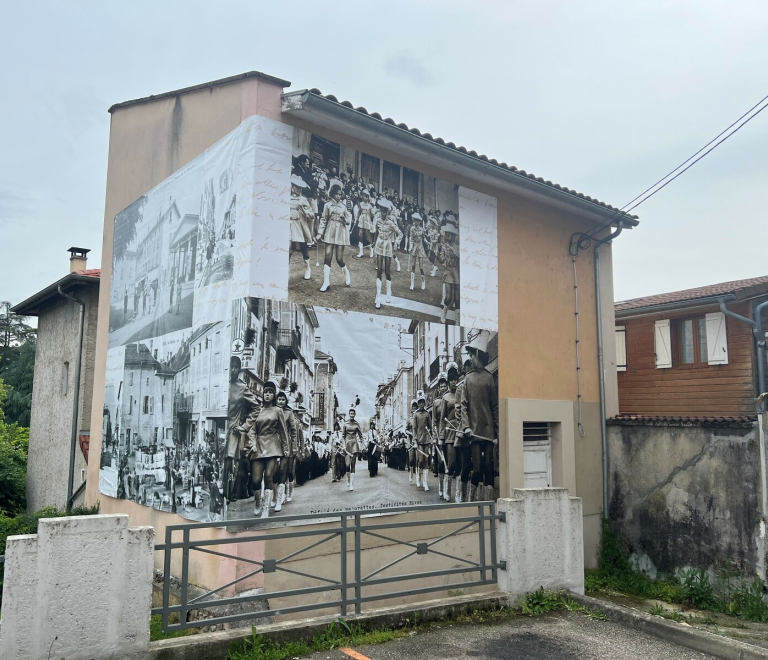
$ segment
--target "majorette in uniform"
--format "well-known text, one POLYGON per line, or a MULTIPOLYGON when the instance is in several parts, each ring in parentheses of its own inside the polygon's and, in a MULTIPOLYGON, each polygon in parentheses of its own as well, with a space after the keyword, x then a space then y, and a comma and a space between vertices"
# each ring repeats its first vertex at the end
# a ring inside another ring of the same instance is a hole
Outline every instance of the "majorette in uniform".
POLYGON ((445 457, 447 465, 443 493, 445 501, 450 501, 450 485, 453 484, 454 498, 457 503, 462 502, 462 489, 457 467, 455 442, 458 426, 456 414, 456 393, 458 384, 459 370, 457 363, 452 361, 446 364, 446 373, 448 390, 442 397, 441 419, 441 430, 443 442, 445 449, 445 457))
POLYGON ((363 438, 361 425, 356 421, 356 411, 354 407, 349 409, 348 420, 344 423, 342 433, 346 455, 346 462, 348 470, 347 474, 348 488, 352 492, 353 490, 357 454, 361 451, 360 442, 363 438))
POLYGON ((311 276, 310 262, 307 245, 312 242, 312 236, 315 214, 312 205, 302 192, 308 187, 305 181, 294 174, 291 178, 291 209, 290 213, 291 227, 291 244, 297 244, 305 263, 304 279, 308 280, 311 276))
POLYGON ((295 479, 295 463, 299 450, 299 436, 300 432, 297 420, 291 408, 288 403, 289 397, 285 391, 279 390, 276 397, 277 405, 283 410, 289 437, 288 451, 286 455, 280 458, 278 469, 278 478, 277 491, 274 497, 275 501, 275 511, 279 513, 284 503, 292 501, 293 495, 293 486, 295 479))
POLYGON ((251 464, 252 485, 254 494, 255 516, 268 517, 273 493, 274 479, 278 458, 287 455, 289 450, 289 436, 284 412, 276 403, 277 384, 273 380, 269 380, 263 385, 262 406, 248 433, 249 457, 251 464), (261 496, 262 480, 264 485, 264 497, 262 502, 261 496))
POLYGON ((473 469, 471 483, 473 489, 477 489, 483 481, 484 492, 478 494, 477 500, 490 498, 494 481, 493 451, 498 442, 498 392, 492 375, 485 367, 489 358, 487 350, 490 334, 488 330, 479 330, 466 347, 470 360, 470 369, 465 377, 461 395, 461 428, 465 439, 470 441, 473 469))
POLYGON ((370 257, 374 258, 374 248, 373 235, 377 230, 375 214, 376 214, 376 208, 371 202, 369 189, 363 189, 361 192, 361 200, 355 208, 355 216, 356 226, 358 230, 358 240, 359 252, 356 256, 358 259, 364 257, 364 246, 368 244, 370 252, 370 257))
POLYGON ((426 256, 423 241, 424 243, 425 232, 421 216, 418 212, 411 215, 413 223, 410 230, 411 277, 410 289, 414 291, 415 281, 415 271, 417 264, 421 275, 422 286, 422 290, 426 289, 426 282, 422 265, 422 258, 426 256))
POLYGON ((352 216, 347 206, 342 200, 342 186, 339 180, 331 180, 329 194, 330 199, 325 203, 317 237, 318 241, 322 240, 325 244, 324 271, 324 277, 320 292, 326 292, 330 285, 331 263, 335 252, 337 263, 344 273, 346 287, 351 285, 350 273, 344 261, 344 248, 350 244, 350 227, 352 216))
POLYGON ((430 413, 425 410, 426 398, 423 391, 419 390, 416 397, 418 408, 411 416, 414 439, 417 444, 418 460, 418 467, 421 472, 422 484, 425 491, 429 490, 427 479, 429 469, 428 462, 432 448, 432 426, 430 413))
POLYGON ((381 306, 382 271, 386 277, 386 302, 390 304, 392 295, 391 270, 391 261, 395 253, 395 247, 402 239, 402 233, 399 228, 396 218, 391 211, 393 205, 387 199, 381 198, 378 203, 377 220, 378 235, 373 251, 377 256, 377 276, 375 305, 378 310, 381 306))
POLYGON ((406 426, 405 447, 407 451, 409 478, 409 483, 413 483, 413 475, 416 474, 416 483, 417 487, 421 487, 420 473, 418 469, 417 450, 417 444, 414 437, 413 428, 413 415, 416 411, 418 407, 417 399, 411 400, 411 414, 407 421, 406 426))
POLYGON ((435 465, 438 481, 438 491, 439 497, 444 497, 447 501, 449 498, 448 494, 449 483, 446 466, 447 459, 445 441, 444 416, 444 408, 445 404, 444 399, 448 391, 447 374, 441 371, 438 375, 438 391, 433 401, 432 412, 432 423, 434 438, 436 441, 434 455, 435 465))
POLYGON ((441 230, 444 236, 444 242, 439 245, 437 257, 438 261, 444 265, 443 280, 443 299, 441 305, 441 317, 442 323, 446 321, 448 309, 456 310, 456 306, 459 301, 459 266, 461 258, 457 237, 457 229, 451 224, 445 224, 441 230))

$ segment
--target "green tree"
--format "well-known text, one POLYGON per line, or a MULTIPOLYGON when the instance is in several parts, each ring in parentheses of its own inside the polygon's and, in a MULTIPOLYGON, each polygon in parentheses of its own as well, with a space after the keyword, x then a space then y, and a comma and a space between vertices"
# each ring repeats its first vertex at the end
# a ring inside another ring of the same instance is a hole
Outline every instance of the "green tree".
POLYGON ((5 415, 5 421, 10 424, 16 423, 27 428, 30 424, 30 419, 36 347, 36 339, 33 334, 20 346, 11 347, 4 360, 0 363, 0 378, 4 379, 7 390, 7 396, 3 408, 5 415))

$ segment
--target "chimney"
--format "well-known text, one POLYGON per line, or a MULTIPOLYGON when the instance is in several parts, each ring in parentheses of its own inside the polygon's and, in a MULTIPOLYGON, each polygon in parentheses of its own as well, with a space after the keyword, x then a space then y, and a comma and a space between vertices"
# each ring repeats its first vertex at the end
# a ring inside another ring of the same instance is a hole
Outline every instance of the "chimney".
POLYGON ((69 272, 73 273, 77 271, 86 269, 87 259, 87 255, 90 250, 88 249, 77 247, 71 247, 67 250, 70 254, 70 268, 69 272))

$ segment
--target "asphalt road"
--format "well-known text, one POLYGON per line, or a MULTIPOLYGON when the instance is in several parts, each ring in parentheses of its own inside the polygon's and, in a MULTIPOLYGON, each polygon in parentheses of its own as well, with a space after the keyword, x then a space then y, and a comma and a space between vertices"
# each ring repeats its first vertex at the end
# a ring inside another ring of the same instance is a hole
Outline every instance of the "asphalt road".
POLYGON ((351 655, 339 650, 321 652, 308 656, 316 660, 347 660, 351 657, 357 660, 401 660, 405 658, 417 658, 421 660, 448 660, 456 658, 478 658, 486 660, 620 660, 654 659, 675 660, 714 660, 714 657, 668 643, 646 634, 606 621, 593 620, 580 613, 561 613, 536 617, 517 617, 496 623, 485 624, 449 625, 432 628, 408 638, 384 644, 354 648, 351 655))

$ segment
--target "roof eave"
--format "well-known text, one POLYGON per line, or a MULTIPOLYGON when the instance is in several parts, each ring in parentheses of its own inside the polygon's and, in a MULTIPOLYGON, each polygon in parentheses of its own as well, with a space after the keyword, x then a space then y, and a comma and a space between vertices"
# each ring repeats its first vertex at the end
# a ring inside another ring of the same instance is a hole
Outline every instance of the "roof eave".
POLYGON ((378 145, 400 155, 422 161, 426 159, 437 167, 474 181, 562 209, 593 221, 605 222, 609 220, 614 224, 623 218, 625 227, 633 227, 639 224, 637 219, 546 183, 435 141, 390 123, 305 90, 282 93, 282 113, 303 119, 308 122, 378 145))
POLYGON ((74 273, 70 273, 56 282, 43 289, 32 296, 11 308, 14 313, 26 316, 36 316, 41 306, 51 298, 58 295, 58 287, 67 288, 80 284, 93 286, 100 284, 100 277, 92 276, 87 276, 74 273))
POLYGON ((615 319, 624 319, 652 314, 665 311, 672 311, 678 309, 687 309, 703 307, 719 304, 719 301, 730 302, 738 299, 735 293, 727 293, 718 295, 686 300, 677 301, 622 310, 615 310, 615 319))

